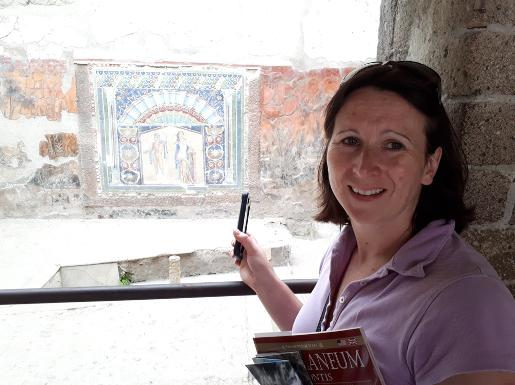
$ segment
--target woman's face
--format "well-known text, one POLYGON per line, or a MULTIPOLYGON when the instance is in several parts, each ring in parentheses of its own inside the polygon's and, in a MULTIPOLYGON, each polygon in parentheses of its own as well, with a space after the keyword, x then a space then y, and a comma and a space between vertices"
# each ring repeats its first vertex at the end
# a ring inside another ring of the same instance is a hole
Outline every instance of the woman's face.
POLYGON ((426 156, 426 137, 425 133, 426 117, 396 93, 370 87, 355 90, 348 98, 336 116, 334 130, 328 146, 327 158, 330 186, 340 205, 345 209, 353 224, 376 224, 405 226, 410 223, 419 198, 422 185, 430 185, 437 169, 441 153, 440 147, 432 155, 426 156))

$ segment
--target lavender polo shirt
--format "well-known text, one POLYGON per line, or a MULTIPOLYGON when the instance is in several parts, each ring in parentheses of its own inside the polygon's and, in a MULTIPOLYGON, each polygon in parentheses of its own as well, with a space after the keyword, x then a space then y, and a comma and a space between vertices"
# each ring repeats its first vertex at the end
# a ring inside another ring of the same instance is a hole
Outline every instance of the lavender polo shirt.
POLYGON ((455 374, 487 370, 515 371, 515 302, 511 294, 486 259, 466 243, 454 230, 454 222, 439 220, 431 223, 402 246, 390 261, 373 274, 362 280, 350 283, 340 298, 335 299, 343 275, 356 242, 352 229, 347 227, 328 251, 322 261, 318 283, 299 313, 293 326, 293 333, 311 332, 315 331, 330 290, 333 316, 326 330, 363 327, 387 385, 402 385, 406 384, 429 385, 436 384, 455 374))

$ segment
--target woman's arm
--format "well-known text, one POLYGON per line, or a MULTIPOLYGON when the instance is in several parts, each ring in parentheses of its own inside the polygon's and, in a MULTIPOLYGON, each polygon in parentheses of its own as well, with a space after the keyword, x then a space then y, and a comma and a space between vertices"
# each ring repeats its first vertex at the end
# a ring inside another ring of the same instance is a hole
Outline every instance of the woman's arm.
POLYGON ((245 256, 241 261, 235 258, 235 263, 240 267, 240 275, 243 281, 255 291, 267 311, 277 325, 282 330, 291 330, 295 319, 302 306, 301 302, 285 283, 280 280, 274 271, 263 250, 252 236, 234 229, 233 234, 236 240, 240 242, 245 249, 245 256))
POLYGON ((437 385, 515 385, 515 373, 501 372, 487 371, 489 372, 482 372, 462 374, 453 376, 437 385))

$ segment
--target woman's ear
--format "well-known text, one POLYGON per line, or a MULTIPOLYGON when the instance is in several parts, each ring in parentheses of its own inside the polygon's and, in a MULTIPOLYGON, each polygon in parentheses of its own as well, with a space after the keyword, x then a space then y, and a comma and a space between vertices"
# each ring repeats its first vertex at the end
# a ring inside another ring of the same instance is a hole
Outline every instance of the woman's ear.
POLYGON ((434 176, 435 176, 438 169, 442 153, 442 148, 438 147, 433 154, 429 154, 427 158, 425 167, 424 172, 421 183, 424 185, 430 185, 433 181, 434 176))

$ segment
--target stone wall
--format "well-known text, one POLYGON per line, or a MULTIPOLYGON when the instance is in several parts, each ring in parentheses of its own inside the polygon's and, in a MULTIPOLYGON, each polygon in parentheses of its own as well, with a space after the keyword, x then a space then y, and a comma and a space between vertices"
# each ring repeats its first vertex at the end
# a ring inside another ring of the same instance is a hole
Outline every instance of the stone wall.
POLYGON ((445 103, 455 127, 461 136, 469 165, 469 183, 466 193, 467 202, 476 207, 476 219, 465 233, 465 237, 479 250, 486 255, 515 295, 515 67, 515 2, 499 0, 463 0, 450 2, 445 0, 383 0, 382 4, 378 51, 378 59, 416 60, 428 64, 437 70, 442 76, 445 103))

